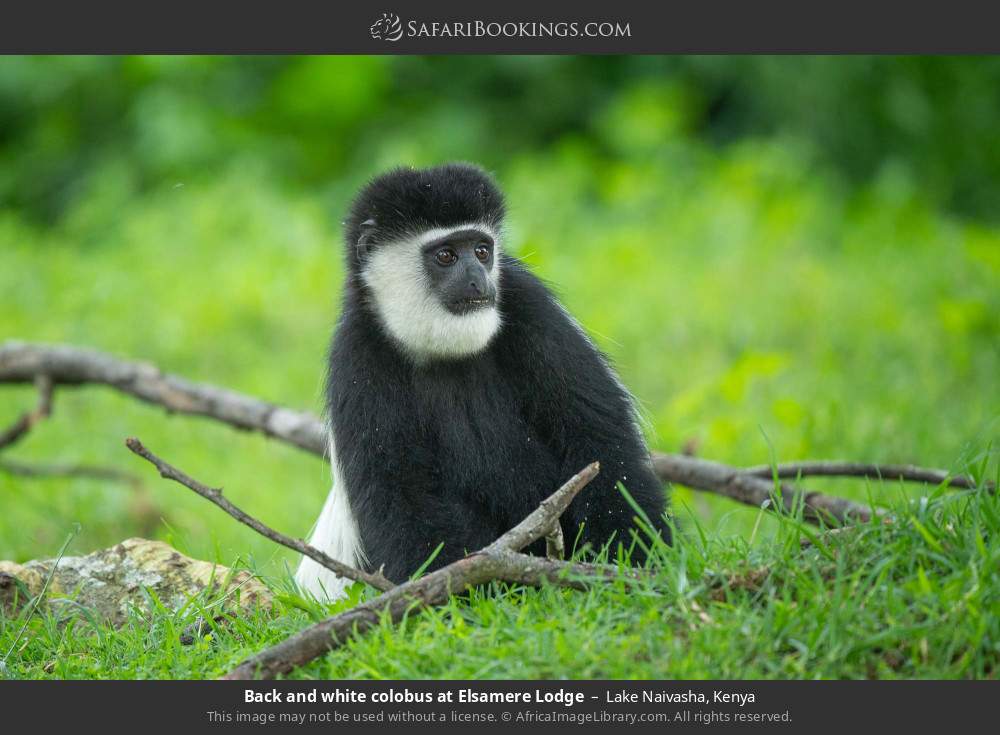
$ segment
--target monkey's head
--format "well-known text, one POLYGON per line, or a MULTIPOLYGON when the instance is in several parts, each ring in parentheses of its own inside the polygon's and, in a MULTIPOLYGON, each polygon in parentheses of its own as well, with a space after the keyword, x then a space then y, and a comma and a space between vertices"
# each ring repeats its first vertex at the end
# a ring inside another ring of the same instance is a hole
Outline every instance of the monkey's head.
POLYGON ((500 327, 499 296, 501 234, 505 210, 503 197, 492 178, 480 168, 466 164, 448 164, 426 169, 397 168, 374 179, 356 196, 345 224, 348 267, 385 331, 413 358, 419 361, 467 357, 484 349, 500 327))

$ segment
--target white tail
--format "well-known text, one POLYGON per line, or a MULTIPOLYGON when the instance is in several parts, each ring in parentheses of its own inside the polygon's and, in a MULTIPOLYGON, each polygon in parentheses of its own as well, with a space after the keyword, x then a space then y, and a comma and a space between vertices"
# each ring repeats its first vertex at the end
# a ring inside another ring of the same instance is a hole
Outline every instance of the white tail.
MULTIPOLYGON (((333 477, 333 485, 328 495, 310 540, 311 545, 323 551, 336 560, 353 567, 358 567, 364 560, 357 523, 350 507, 347 489, 342 477, 336 455, 332 432, 329 431, 329 444, 330 460, 333 477)), ((300 588, 320 600, 332 601, 344 596, 346 589, 353 581, 340 577, 310 558, 303 558, 295 575, 296 582, 300 588)))

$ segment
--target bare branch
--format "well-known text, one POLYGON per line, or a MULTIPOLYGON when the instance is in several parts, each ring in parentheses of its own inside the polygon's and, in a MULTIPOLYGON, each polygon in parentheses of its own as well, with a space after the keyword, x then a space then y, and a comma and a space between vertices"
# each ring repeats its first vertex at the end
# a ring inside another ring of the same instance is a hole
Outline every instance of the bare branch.
MULTIPOLYGON (((775 489, 773 482, 748 474, 728 465, 688 456, 657 453, 653 457, 653 464, 658 476, 663 480, 722 495, 746 504, 760 507, 774 495, 775 489)), ((869 507, 841 498, 824 495, 816 492, 806 492, 781 484, 781 500, 786 511, 792 511, 801 505, 804 517, 813 521, 834 521, 838 524, 854 521, 867 522, 873 514, 869 507)))
POLYGON ((127 438, 126 445, 129 449, 155 466, 163 478, 169 479, 187 487, 216 505, 237 520, 253 529, 270 540, 307 556, 342 577, 366 583, 382 591, 392 589, 393 585, 380 572, 373 574, 355 569, 332 558, 322 551, 299 539, 294 539, 272 529, 240 509, 224 497, 221 489, 208 487, 150 452, 137 438, 127 438))
POLYGON ((576 496, 599 472, 600 464, 594 461, 572 477, 550 496, 541 502, 538 508, 533 511, 522 521, 513 528, 502 535, 487 548, 492 551, 506 550, 519 551, 547 534, 576 496))
POLYGON ((222 678, 227 679, 273 679, 313 660, 359 636, 379 624, 382 615, 387 615, 394 624, 407 614, 446 603, 452 595, 490 581, 501 580, 537 586, 546 583, 576 588, 586 586, 584 580, 606 582, 618 572, 614 567, 589 569, 590 565, 574 565, 503 550, 470 555, 415 581, 408 582, 357 606, 319 622, 248 658, 222 678))
POLYGON ((161 406, 169 412, 209 417, 240 429, 261 432, 323 457, 325 447, 325 436, 320 420, 312 414, 292 410, 223 388, 189 381, 160 371, 157 367, 149 363, 124 361, 99 351, 66 345, 52 345, 17 342, 0 344, 0 383, 30 383, 40 375, 47 375, 55 385, 74 386, 89 384, 102 384, 152 404, 161 406))
POLYGON ((46 373, 38 373, 32 377, 38 391, 38 401, 34 409, 25 413, 9 427, 0 433, 0 450, 15 443, 21 439, 39 422, 51 414, 53 391, 53 381, 46 373))
POLYGON ((578 589, 593 581, 608 581, 617 577, 638 578, 645 574, 639 569, 620 575, 617 567, 554 561, 516 552, 550 532, 573 499, 599 471, 598 463, 592 463, 571 478, 524 520, 486 548, 413 582, 394 587, 378 573, 374 575, 347 567, 306 543, 280 534, 241 510, 226 499, 221 490, 204 485, 150 452, 138 439, 131 438, 125 441, 129 449, 155 466, 162 477, 178 482, 212 502, 233 517, 269 539, 308 556, 343 577, 363 581, 385 592, 376 598, 310 627, 249 659, 224 678, 273 677, 299 666, 371 628, 386 611, 395 623, 411 609, 444 604, 452 594, 489 581, 502 580, 537 586, 548 583, 578 589))
MULTIPOLYGON (((240 429, 259 432, 323 457, 326 451, 325 430, 319 418, 311 413, 291 410, 233 391, 202 383, 195 383, 161 371, 148 363, 123 361, 98 351, 65 345, 8 342, 0 345, 0 383, 32 382, 38 375, 49 375, 56 385, 103 384, 174 412, 202 416, 220 421, 240 429)), ((694 489, 722 494, 734 500, 759 507, 771 495, 770 468, 754 467, 745 479, 733 479, 741 471, 734 467, 680 455, 652 453, 653 466, 662 481, 682 483, 694 489)), ((807 517, 815 519, 817 514, 840 520, 855 512, 861 520, 871 511, 863 506, 816 493, 801 493, 807 500, 807 517)), ((879 468, 882 478, 897 477, 938 484, 941 471, 898 465, 884 465, 879 468)), ((797 465, 779 465, 790 473, 784 479, 797 476, 800 468, 818 469, 804 474, 823 474, 818 467, 828 464, 808 462, 797 465)), ((793 488, 782 492, 787 505, 798 496, 793 488)), ((951 483, 958 487, 972 486, 970 482, 955 477, 951 483)), ((829 470, 826 475, 860 476, 860 474, 829 470)))
POLYGON ((571 502, 574 495, 597 474, 597 463, 593 463, 572 478, 520 523, 487 547, 414 581, 403 584, 362 604, 313 625, 247 659, 222 678, 227 679, 273 678, 305 664, 359 636, 379 623, 381 616, 387 615, 394 624, 411 612, 445 604, 452 595, 491 581, 504 581, 534 586, 551 585, 583 590, 589 585, 617 580, 632 581, 651 578, 651 574, 644 569, 620 569, 616 566, 565 562, 523 554, 513 550, 540 538, 571 502))
MULTIPOLYGON (((971 477, 953 474, 945 470, 925 468, 903 464, 872 464, 843 461, 822 461, 779 463, 773 468, 780 479, 795 479, 799 477, 819 476, 832 477, 855 477, 888 480, 898 480, 936 485, 946 484, 953 487, 968 489, 977 489, 977 484, 971 477)), ((767 464, 743 469, 748 474, 767 479, 772 478, 772 467, 767 464)), ((989 489, 993 484, 986 481, 985 486, 989 489)))
POLYGON ((116 468, 79 464, 32 464, 5 460, 0 462, 0 471, 14 476, 43 478, 50 477, 75 477, 124 483, 136 487, 142 485, 142 480, 136 475, 116 468))

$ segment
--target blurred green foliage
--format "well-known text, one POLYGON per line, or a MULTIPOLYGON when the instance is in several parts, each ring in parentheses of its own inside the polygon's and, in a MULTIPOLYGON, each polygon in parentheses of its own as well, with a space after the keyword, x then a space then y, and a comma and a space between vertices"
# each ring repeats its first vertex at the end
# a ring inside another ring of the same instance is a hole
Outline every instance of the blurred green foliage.
POLYGON ((119 196, 150 189, 169 177, 203 176, 240 158, 266 162, 273 176, 290 185, 326 185, 343 169, 364 171, 417 149, 435 157, 463 148, 489 166, 568 138, 577 138, 601 153, 613 152, 619 140, 658 142, 662 126, 722 143, 753 134, 792 137, 853 185, 891 169, 919 184, 922 195, 965 214, 995 219, 1000 211, 1000 147, 996 143, 1000 106, 1000 58, 849 57, 417 57, 144 57, 7 58, 0 68, 0 197, 48 222, 58 217, 96 185, 112 187, 119 196), (613 131, 601 130, 602 111, 622 92, 635 93, 628 121, 616 120, 613 131))
MULTIPOLYGON (((472 159, 495 171, 511 202, 511 248, 554 284, 568 307, 612 357, 642 405, 652 446, 669 451, 695 439, 702 455, 743 464, 813 456, 912 462, 961 469, 987 452, 1000 415, 1000 229, 996 222, 1000 189, 1000 59, 949 58, 271 57, 9 58, 0 59, 0 337, 86 344, 297 407, 319 410, 324 351, 336 315, 341 275, 338 222, 354 189, 386 166, 472 159)), ((189 493, 159 481, 121 446, 129 434, 207 483, 224 484, 231 499, 287 533, 305 535, 328 489, 327 468, 293 449, 196 419, 176 418, 98 388, 58 392, 54 417, 5 455, 25 461, 83 461, 129 468, 148 479, 145 491, 82 480, 27 480, 0 474, 0 559, 51 555, 75 520, 84 526, 71 554, 138 534, 166 538, 189 553, 226 562, 256 554, 259 568, 277 572, 291 558, 189 493)), ((720 534, 750 534, 756 512, 679 490, 675 500, 720 534)), ((34 402, 30 387, 0 390, 0 423, 12 420, 34 402)), ((814 485, 865 497, 864 485, 823 482, 814 485)))

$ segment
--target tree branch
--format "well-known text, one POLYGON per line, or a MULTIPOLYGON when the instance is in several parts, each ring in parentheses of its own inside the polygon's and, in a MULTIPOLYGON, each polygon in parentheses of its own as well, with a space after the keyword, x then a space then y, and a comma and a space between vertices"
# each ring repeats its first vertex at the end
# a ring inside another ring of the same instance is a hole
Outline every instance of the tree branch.
POLYGON ((196 383, 161 371, 153 364, 121 360, 99 351, 66 345, 53 345, 16 342, 0 344, 0 383, 30 383, 40 375, 47 375, 55 385, 70 387, 89 384, 102 384, 152 404, 161 406, 169 412, 209 417, 243 430, 257 431, 322 456, 325 449, 325 435, 320 421, 313 414, 292 410, 233 391, 206 384, 196 383))
POLYGON ((595 461, 588 465, 568 480, 550 496, 541 502, 538 508, 533 511, 523 520, 486 547, 486 551, 496 551, 505 550, 518 551, 531 544, 549 533, 552 527, 579 492, 599 473, 600 465, 595 461))
POLYGON ((523 554, 519 551, 544 536, 548 537, 559 524, 559 518, 575 497, 599 473, 599 463, 593 462, 571 478, 522 521, 485 548, 418 580, 394 587, 379 574, 371 575, 339 563, 313 547, 275 531, 229 502, 219 489, 206 486, 152 453, 138 439, 128 438, 125 443, 131 451, 154 465, 162 477, 182 484, 221 508, 231 516, 269 539, 312 558, 343 577, 363 581, 383 591, 380 596, 314 625, 245 661, 223 678, 239 679, 257 677, 272 678, 310 661, 374 626, 386 612, 395 623, 414 607, 421 609, 446 603, 453 593, 491 581, 500 580, 535 586, 550 584, 577 589, 585 588, 588 583, 609 581, 617 578, 636 579, 645 575, 644 570, 620 570, 615 566, 565 562, 523 554))
POLYGON ((48 477, 76 477, 124 483, 136 488, 143 483, 137 475, 116 468, 91 465, 62 463, 54 464, 30 464, 2 459, 0 463, 0 471, 14 476, 43 478, 48 477))
MULTIPOLYGON (((239 429, 259 432, 322 457, 326 450, 325 430, 319 418, 308 412, 295 411, 233 391, 202 383, 196 383, 161 371, 151 364, 121 360, 101 352, 67 345, 51 345, 21 342, 8 342, 0 345, 0 383, 30 383, 41 375, 48 376, 54 384, 73 386, 93 383, 106 385, 172 412, 201 416, 223 422, 239 429)), ((737 468, 688 456, 653 452, 653 467, 662 481, 683 484, 696 490, 713 492, 759 508, 772 494, 771 467, 755 467, 744 473, 737 468)), ((782 496, 787 509, 801 497, 805 500, 805 516, 812 521, 821 518, 842 522, 852 517, 862 521, 870 516, 870 510, 863 505, 813 492, 804 492, 782 485, 782 496)), ((859 468, 873 469, 874 465, 806 462, 792 465, 778 465, 784 477, 812 474, 831 476, 862 476, 859 468)), ((895 477, 909 481, 941 484, 943 471, 898 465, 886 465, 879 468, 882 478, 895 477)), ((973 487, 972 479, 956 477, 950 481, 955 487, 973 487)), ((863 476, 880 476, 870 472, 863 476)))
MULTIPOLYGON (((977 484, 973 478, 961 475, 955 475, 945 470, 925 468, 903 464, 871 464, 843 461, 819 461, 778 463, 774 468, 768 465, 762 465, 746 468, 744 473, 767 479, 772 478, 772 470, 776 470, 779 479, 795 479, 799 477, 819 476, 834 477, 855 477, 885 480, 898 480, 935 485, 946 484, 953 487, 968 489, 977 489, 977 484)), ((985 487, 990 488, 993 483, 985 482, 985 487)))
POLYGON ((126 445, 131 451, 154 465, 162 477, 172 480, 187 487, 216 505, 237 520, 253 529, 270 540, 307 556, 342 577, 363 582, 383 591, 392 589, 393 585, 379 572, 372 574, 355 569, 332 558, 322 551, 298 539, 294 539, 272 529, 240 509, 224 497, 221 489, 208 487, 150 452, 137 438, 127 438, 126 445))
MULTIPOLYGON (((773 482, 741 471, 728 465, 687 456, 656 453, 653 457, 653 464, 657 474, 661 479, 696 489, 716 493, 749 505, 760 507, 774 496, 775 487, 773 482)), ((800 506, 803 510, 803 516, 809 520, 842 523, 853 521, 867 522, 873 513, 869 507, 841 498, 824 495, 816 492, 805 492, 781 483, 781 499, 784 509, 789 512, 800 506)))
POLYGON ((405 583, 364 603, 313 625, 245 660, 222 678, 227 679, 275 678, 311 661, 361 635, 378 624, 384 614, 394 623, 415 609, 420 610, 446 603, 452 595, 484 583, 498 580, 534 586, 548 584, 579 589, 596 582, 647 577, 648 573, 641 569, 619 570, 616 566, 564 562, 518 553, 520 549, 546 534, 575 496, 598 473, 597 463, 593 463, 569 480, 520 523, 488 546, 417 580, 405 583))
POLYGON ((564 562, 503 550, 485 551, 470 555, 415 581, 406 583, 355 607, 319 622, 248 658, 221 678, 229 680, 260 679, 273 679, 340 647, 378 625, 382 615, 387 615, 394 624, 411 612, 445 604, 453 594, 493 581, 503 581, 537 587, 547 584, 581 590, 594 583, 605 583, 618 579, 637 579, 645 576, 642 569, 624 570, 609 566, 564 562))

